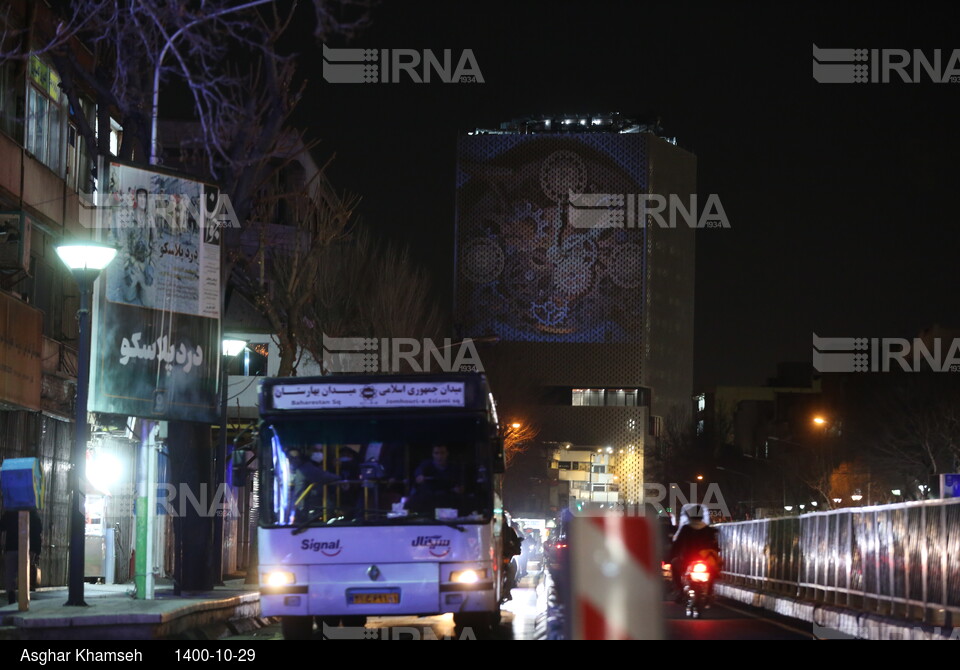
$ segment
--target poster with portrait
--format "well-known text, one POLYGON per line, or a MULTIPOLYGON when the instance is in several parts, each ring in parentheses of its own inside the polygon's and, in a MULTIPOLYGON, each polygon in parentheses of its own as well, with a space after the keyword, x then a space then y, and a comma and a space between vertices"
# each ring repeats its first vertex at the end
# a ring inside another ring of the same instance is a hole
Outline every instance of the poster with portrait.
POLYGON ((100 240, 118 248, 117 256, 100 278, 94 304, 89 411, 165 420, 215 422, 218 415, 218 398, 220 323, 220 235, 204 233, 208 220, 205 196, 210 187, 199 181, 168 172, 111 162, 105 172, 105 184, 99 195, 97 216, 100 240))
POLYGON ((459 138, 458 149, 456 205, 457 217, 457 290, 458 318, 467 334, 493 334, 509 342, 594 343, 640 343, 642 335, 648 241, 644 228, 626 225, 588 225, 578 201, 579 193, 600 194, 611 199, 596 210, 612 220, 625 217, 624 194, 647 193, 648 160, 644 134, 589 134, 545 135, 478 134, 459 138))

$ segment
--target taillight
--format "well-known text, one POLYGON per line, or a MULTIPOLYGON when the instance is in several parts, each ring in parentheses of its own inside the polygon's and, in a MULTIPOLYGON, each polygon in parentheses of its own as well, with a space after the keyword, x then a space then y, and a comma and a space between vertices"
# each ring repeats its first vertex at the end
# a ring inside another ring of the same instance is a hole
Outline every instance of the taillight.
POLYGON ((699 582, 708 582, 710 578, 710 575, 708 567, 703 561, 698 561, 693 563, 690 569, 690 577, 692 581, 699 582))

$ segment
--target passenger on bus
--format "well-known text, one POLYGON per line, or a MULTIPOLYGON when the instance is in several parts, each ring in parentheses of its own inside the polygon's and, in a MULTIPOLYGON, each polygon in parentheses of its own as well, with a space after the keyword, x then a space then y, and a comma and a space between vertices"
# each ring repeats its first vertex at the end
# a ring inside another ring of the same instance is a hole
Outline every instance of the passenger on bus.
POLYGON ((429 513, 438 508, 449 508, 460 509, 464 490, 462 467, 451 462, 448 445, 438 444, 433 447, 431 459, 424 460, 417 468, 414 473, 415 490, 411 502, 413 510, 429 513))
POLYGON ((341 446, 339 450, 339 474, 341 481, 337 495, 337 506, 340 511, 352 516, 362 508, 362 489, 360 483, 360 457, 358 452, 349 446, 341 446))
POLYGON ((338 475, 327 470, 324 465, 324 444, 316 444, 309 446, 303 453, 299 450, 291 450, 289 454, 294 470, 294 480, 295 504, 298 510, 319 511, 329 504, 333 503, 332 495, 326 491, 327 486, 340 480, 338 475))
POLYGON ((408 444, 397 442, 372 442, 364 447, 361 468, 361 478, 373 480, 377 486, 377 496, 379 506, 386 510, 391 509, 392 505, 400 502, 406 494, 407 473, 408 444))

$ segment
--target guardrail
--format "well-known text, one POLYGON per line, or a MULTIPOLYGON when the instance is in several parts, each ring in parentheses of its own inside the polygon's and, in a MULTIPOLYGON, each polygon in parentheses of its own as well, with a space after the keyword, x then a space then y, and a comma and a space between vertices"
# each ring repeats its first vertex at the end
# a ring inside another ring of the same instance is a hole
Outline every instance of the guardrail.
POLYGON ((803 599, 844 608, 920 620, 942 626, 949 614, 953 622, 960 621, 960 523, 960 499, 944 499, 818 512, 797 516, 718 524, 724 561, 724 579, 728 583, 764 592, 803 599))

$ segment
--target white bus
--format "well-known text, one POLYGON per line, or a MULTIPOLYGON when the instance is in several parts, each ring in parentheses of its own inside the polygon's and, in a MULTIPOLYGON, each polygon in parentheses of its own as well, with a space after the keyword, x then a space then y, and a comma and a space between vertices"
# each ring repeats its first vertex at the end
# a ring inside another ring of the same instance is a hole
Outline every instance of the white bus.
POLYGON ((480 633, 497 630, 503 584, 501 479, 503 470, 503 448, 494 402, 483 374, 461 374, 369 375, 265 379, 260 387, 260 524, 257 535, 262 615, 281 618, 284 638, 311 638, 317 625, 363 625, 367 616, 453 614, 457 627, 468 626, 480 633))

